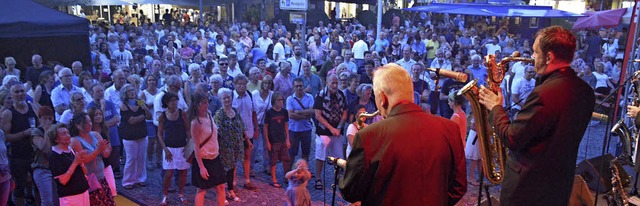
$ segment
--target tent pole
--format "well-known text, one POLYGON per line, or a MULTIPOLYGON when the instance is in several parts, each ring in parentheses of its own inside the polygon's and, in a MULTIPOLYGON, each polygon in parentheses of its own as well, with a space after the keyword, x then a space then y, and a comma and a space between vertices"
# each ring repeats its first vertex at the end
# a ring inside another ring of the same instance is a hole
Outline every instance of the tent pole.
POLYGON ((200 11, 199 13, 200 19, 199 17, 200 21, 200 27, 203 27, 204 26, 203 11, 204 13, 203 6, 203 0, 199 0, 199 7, 200 11))
POLYGON ((377 3, 377 20, 376 35, 376 39, 377 41, 380 37, 380 34, 382 30, 381 26, 382 22, 382 10, 383 2, 382 0, 378 0, 377 3))

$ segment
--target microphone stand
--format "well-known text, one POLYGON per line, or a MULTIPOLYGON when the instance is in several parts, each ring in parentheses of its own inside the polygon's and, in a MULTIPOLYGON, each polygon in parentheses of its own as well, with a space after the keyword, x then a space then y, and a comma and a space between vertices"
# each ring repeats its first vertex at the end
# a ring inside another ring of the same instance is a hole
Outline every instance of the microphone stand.
POLYGON ((339 176, 341 169, 338 165, 337 163, 333 163, 334 169, 334 184, 331 185, 332 189, 333 189, 332 200, 332 206, 335 206, 335 200, 337 188, 337 185, 339 180, 339 176))
MULTIPOLYGON (((435 101, 433 101, 434 105, 432 105, 432 108, 435 108, 436 113, 438 113, 440 112, 439 105, 440 97, 439 86, 438 86, 440 78, 440 68, 436 68, 435 73, 436 77, 434 82, 435 86, 434 89, 435 87, 434 95, 435 101)), ((440 115, 442 115, 441 113, 440 115)))
MULTIPOLYGON (((612 92, 603 99, 601 103, 598 104, 594 107, 599 107, 601 106, 610 99, 615 95, 613 94, 617 94, 619 89, 625 87, 621 85, 625 85, 637 75, 635 74, 634 74, 629 77, 612 92)), ((606 151, 608 151, 608 147, 610 143, 611 138, 610 137, 611 133, 608 129, 605 134, 605 137, 603 141, 603 146, 601 154, 601 158, 605 155, 606 151)), ((598 201, 598 195, 600 194, 599 189, 600 185, 600 181, 597 181, 596 188, 595 200, 595 204, 593 205, 597 205, 598 201)), ((605 160, 602 158, 601 159, 599 171, 600 174, 603 174, 604 170, 604 166, 605 160)), ((613 121, 610 117, 608 121, 607 119, 607 123, 605 128, 609 128, 611 121, 613 121)), ((636 173, 636 179, 638 174, 639 173, 636 173)))
POLYGON ((480 177, 478 191, 477 205, 480 206, 481 204, 481 200, 483 195, 482 194, 482 189, 484 181, 483 182, 484 178, 485 178, 483 173, 481 171, 480 173, 480 177))

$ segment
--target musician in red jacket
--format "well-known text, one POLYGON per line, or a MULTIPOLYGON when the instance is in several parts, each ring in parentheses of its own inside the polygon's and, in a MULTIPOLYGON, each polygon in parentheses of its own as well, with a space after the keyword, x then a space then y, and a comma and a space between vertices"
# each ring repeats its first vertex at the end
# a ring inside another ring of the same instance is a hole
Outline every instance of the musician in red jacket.
POLYGON ((466 167, 464 153, 457 124, 450 120, 423 112, 419 106, 414 104, 412 82, 409 73, 397 64, 388 64, 375 71, 373 79, 373 87, 376 105, 384 119, 365 127, 356 134, 353 144, 353 148, 347 160, 347 164, 344 175, 340 182, 339 187, 344 199, 350 202, 361 201, 363 205, 455 205, 466 192, 466 167))

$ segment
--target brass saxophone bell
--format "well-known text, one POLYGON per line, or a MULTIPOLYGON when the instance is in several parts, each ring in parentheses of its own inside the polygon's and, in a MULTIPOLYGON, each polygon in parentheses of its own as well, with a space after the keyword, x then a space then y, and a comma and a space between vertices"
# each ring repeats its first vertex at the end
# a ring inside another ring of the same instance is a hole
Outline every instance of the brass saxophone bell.
POLYGON ((356 119, 356 125, 358 128, 358 130, 362 129, 365 127, 364 122, 366 119, 371 118, 372 118, 379 115, 379 110, 377 110, 373 113, 366 113, 366 112, 358 114, 357 118, 356 119))

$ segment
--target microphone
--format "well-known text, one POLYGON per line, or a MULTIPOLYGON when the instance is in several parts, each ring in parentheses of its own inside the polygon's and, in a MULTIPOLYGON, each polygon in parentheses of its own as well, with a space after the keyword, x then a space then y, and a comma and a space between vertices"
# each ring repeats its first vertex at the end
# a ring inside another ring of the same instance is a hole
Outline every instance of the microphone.
POLYGON ((640 59, 634 59, 633 62, 640 62, 640 59))
POLYGON ((468 78, 468 75, 464 73, 457 72, 443 69, 437 68, 426 68, 426 70, 437 73, 435 74, 437 75, 441 75, 459 82, 466 82, 468 78))
POLYGON ((609 116, 604 114, 593 112, 592 115, 592 119, 595 120, 601 121, 605 122, 608 121, 609 116))
POLYGON ((328 163, 333 165, 334 164, 343 169, 347 168, 346 167, 346 160, 343 159, 330 156, 328 156, 327 159, 328 163))

